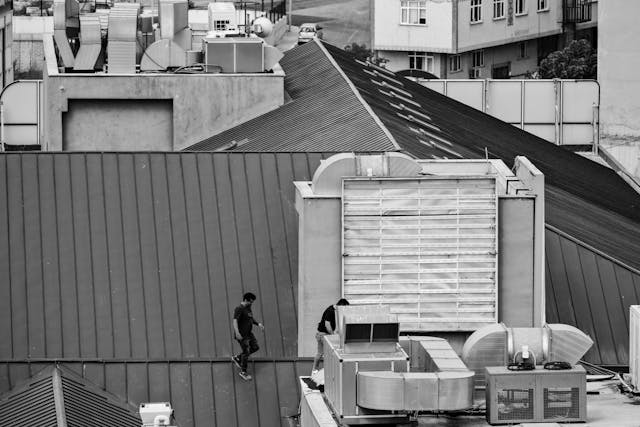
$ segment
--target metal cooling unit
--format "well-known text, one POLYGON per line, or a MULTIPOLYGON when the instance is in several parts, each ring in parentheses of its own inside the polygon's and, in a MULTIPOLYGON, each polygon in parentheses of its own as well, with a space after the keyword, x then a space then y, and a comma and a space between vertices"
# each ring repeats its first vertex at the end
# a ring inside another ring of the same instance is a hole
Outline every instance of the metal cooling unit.
POLYGON ((548 370, 540 368, 529 371, 512 371, 504 367, 487 367, 485 371, 486 385, 486 419, 491 424, 510 424, 528 422, 586 422, 586 371, 578 365, 568 370, 548 370))

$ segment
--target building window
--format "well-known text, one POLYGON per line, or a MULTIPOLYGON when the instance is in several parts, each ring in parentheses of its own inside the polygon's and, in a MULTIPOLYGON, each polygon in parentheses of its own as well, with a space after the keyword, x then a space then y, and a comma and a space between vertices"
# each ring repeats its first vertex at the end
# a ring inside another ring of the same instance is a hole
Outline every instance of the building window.
POLYGON ((426 0, 421 0, 417 1, 413 0, 401 0, 401 24, 422 25, 426 25, 426 0))
POLYGON ((482 22, 482 0, 471 0, 470 7, 471 5, 470 14, 470 22, 473 23, 482 22))
POLYGON ((218 31, 222 31, 227 30, 228 26, 229 26, 230 22, 229 20, 214 20, 214 30, 218 31))
POLYGON ((449 57, 449 70, 450 72, 454 72, 461 71, 461 55, 454 55, 449 57))
POLYGON ((429 55, 425 52, 410 51, 408 54, 409 58, 409 69, 421 70, 433 73, 434 65, 434 57, 429 55))
POLYGON ((521 59, 523 59, 527 57, 527 45, 526 41, 524 42, 520 42, 519 45, 519 50, 518 57, 521 59))
POLYGON ((483 67, 484 65, 484 51, 482 50, 477 50, 479 51, 474 51, 472 54, 472 67, 476 68, 483 67))
POLYGON ((515 0, 515 14, 518 15, 522 15, 526 14, 526 0, 515 0))
POLYGON ((493 19, 501 19, 505 18, 505 14, 504 1, 506 0, 494 0, 493 3, 493 19))
POLYGON ((542 11, 546 11, 549 9, 548 0, 537 0, 538 4, 536 5, 538 6, 537 8, 538 12, 542 11))

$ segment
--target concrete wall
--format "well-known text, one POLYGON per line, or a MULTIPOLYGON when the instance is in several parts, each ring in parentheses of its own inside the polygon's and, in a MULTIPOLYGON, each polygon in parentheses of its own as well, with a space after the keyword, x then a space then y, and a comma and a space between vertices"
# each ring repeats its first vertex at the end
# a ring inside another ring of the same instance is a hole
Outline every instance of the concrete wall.
MULTIPOLYGON (((495 65, 510 63, 511 75, 514 78, 522 78, 527 72, 532 73, 538 68, 537 63, 537 39, 524 41, 527 43, 527 54, 525 58, 519 58, 519 42, 484 49, 485 61, 485 66, 481 68, 481 78, 492 78, 492 67, 495 65)), ((472 52, 461 53, 461 70, 456 72, 450 72, 448 63, 450 54, 443 54, 433 53, 434 61, 434 70, 431 72, 440 78, 455 79, 468 79, 470 70, 472 67, 472 52)), ((404 70, 409 68, 409 61, 407 51, 380 51, 379 56, 389 60, 386 66, 387 69, 394 71, 404 70)))
MULTIPOLYGON (((492 47, 484 49, 484 67, 481 68, 481 78, 492 78, 492 71, 493 67, 505 64, 509 64, 511 72, 511 76, 515 78, 522 78, 526 72, 533 72, 537 70, 537 40, 526 40, 527 46, 527 56, 524 58, 519 58, 519 42, 492 47)), ((472 52, 463 53, 463 68, 466 73, 460 78, 467 78, 472 65, 472 52)))
MULTIPOLYGON (((386 68, 392 71, 397 71, 409 69, 409 57, 407 51, 379 51, 379 56, 390 61, 386 64, 386 68)), ((434 58, 433 69, 426 69, 423 71, 427 71, 439 77, 443 77, 442 68, 446 61, 446 54, 428 53, 434 58)))
POLYGON ((524 198, 518 197, 504 197, 499 199, 498 224, 499 249, 498 262, 498 293, 499 297, 498 306, 498 319, 510 327, 534 327, 534 308, 532 304, 522 304, 518 301, 533 301, 534 291, 534 252, 533 248, 534 234, 534 207, 535 199, 531 197, 524 198))
POLYGON ((511 26, 509 16, 508 0, 505 0, 505 19, 493 20, 493 1, 488 0, 482 1, 482 22, 470 24, 470 0, 460 0, 459 5, 458 20, 457 24, 458 30, 458 44, 457 48, 459 52, 474 50, 491 46, 513 43, 518 41, 558 34, 562 32, 561 22, 562 18, 562 1, 548 0, 550 10, 543 12, 537 12, 537 0, 526 0, 526 14, 516 16, 514 11, 511 26))
POLYGON ((341 245, 342 238, 341 198, 322 197, 318 198, 312 196, 308 183, 296 183, 296 208, 299 215, 298 300, 298 356, 313 356, 316 352, 315 330, 323 312, 329 305, 333 304, 341 297, 342 289, 342 272, 341 245))
POLYGON ((84 117, 93 117, 96 121, 117 122, 117 116, 105 117, 104 100, 169 100, 172 104, 172 122, 170 127, 166 127, 172 150, 180 150, 213 135, 277 108, 284 103, 284 73, 278 64, 273 73, 245 74, 142 74, 120 75, 98 74, 60 74, 56 66, 52 38, 46 35, 44 42, 47 69, 44 76, 45 94, 45 139, 44 150, 53 151, 63 150, 64 146, 100 150, 166 150, 165 138, 159 138, 157 146, 140 146, 139 142, 147 139, 149 131, 143 110, 131 111, 131 115, 137 117, 133 122, 139 124, 127 130, 124 140, 115 142, 103 141, 100 145, 87 142, 95 138, 95 126, 92 120, 85 122, 78 122, 80 127, 64 135, 63 115, 69 111, 70 100, 84 100, 85 109, 92 110, 83 113, 84 117), (96 108, 91 107, 91 100, 96 100, 96 108))
POLYGON ((601 130, 603 135, 640 137, 640 79, 640 44, 638 40, 640 36, 640 27, 637 22, 637 18, 640 13, 640 2, 624 0, 606 0, 598 3, 598 79, 601 89, 601 105, 600 110, 601 130))
POLYGON ((143 125, 146 131, 138 134, 136 142, 136 150, 147 151, 159 150, 166 151, 172 151, 172 120, 173 112, 171 100, 98 100, 70 99, 68 103, 68 111, 62 114, 63 130, 63 151, 98 151, 108 146, 110 150, 121 151, 130 150, 130 130, 143 125), (91 138, 86 139, 87 133, 91 133, 91 138))
POLYGON ((427 1, 427 25, 413 25, 401 24, 401 0, 374 0, 372 13, 375 24, 372 28, 374 32, 372 37, 374 41, 373 50, 382 50, 422 51, 437 52, 451 52, 453 48, 453 36, 452 27, 453 23, 452 0, 432 1, 427 1))

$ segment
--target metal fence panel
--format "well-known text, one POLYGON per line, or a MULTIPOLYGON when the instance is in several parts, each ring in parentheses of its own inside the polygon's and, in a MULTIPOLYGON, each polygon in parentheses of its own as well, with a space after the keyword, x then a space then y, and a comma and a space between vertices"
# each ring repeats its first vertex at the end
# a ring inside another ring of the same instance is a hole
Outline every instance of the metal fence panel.
POLYGON ((446 82, 446 95, 474 108, 484 111, 484 80, 453 80, 446 82))
POLYGON ((517 80, 512 81, 508 80, 502 81, 491 80, 487 82, 487 113, 506 122, 521 126, 522 116, 522 85, 521 81, 517 80))

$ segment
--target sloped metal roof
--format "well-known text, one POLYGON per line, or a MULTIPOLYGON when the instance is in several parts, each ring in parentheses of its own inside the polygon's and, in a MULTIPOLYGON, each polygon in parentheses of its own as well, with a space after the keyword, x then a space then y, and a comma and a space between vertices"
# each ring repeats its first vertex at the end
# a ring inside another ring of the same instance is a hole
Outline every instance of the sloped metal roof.
MULTIPOLYGON (((140 427, 141 421, 134 408, 122 402, 68 370, 52 365, 30 379, 17 379, 26 382, 0 396, 0 415, 3 425, 12 425, 24 427, 34 426, 69 427, 99 427, 110 425, 140 427)), ((11 379, 11 369, 7 370, 11 379)))
MULTIPOLYGON (((178 426, 289 426, 288 421, 280 417, 281 406, 295 412, 299 397, 296 376, 310 372, 311 362, 297 360, 297 214, 295 210, 294 180, 309 180, 326 153, 13 153, 0 156, 0 326, 0 393, 10 390, 56 360, 134 406, 147 401, 170 401, 175 409, 178 426), (233 370, 229 357, 240 350, 231 337, 231 313, 246 290, 259 295, 253 311, 266 327, 265 333, 256 333, 261 349, 256 355, 254 382, 244 383, 233 370)), ((75 404, 84 399, 69 382, 68 396, 76 396, 75 404)), ((37 425, 48 425, 46 408, 38 406, 43 412, 37 425)), ((80 416, 76 406, 70 406, 70 415, 80 416)))
MULTIPOLYGON (((63 386, 66 377, 72 378, 75 388, 79 382, 92 389, 92 395, 64 392, 67 425, 71 427, 140 426, 141 422, 136 413, 137 405, 142 402, 170 402, 174 411, 175 425, 182 427, 229 427, 233 426, 272 427, 276 426, 289 427, 297 412, 299 403, 298 376, 310 374, 312 361, 308 360, 270 360, 259 358, 248 367, 254 376, 253 381, 244 381, 237 374, 237 369, 225 358, 210 360, 120 360, 59 362, 57 365, 63 373, 63 386), (134 419, 109 406, 119 399, 122 406, 131 408, 134 419), (114 413, 118 415, 111 422, 95 423, 114 413), (109 393, 102 392, 105 387, 109 393)), ((51 372, 52 363, 41 362, 0 362, 0 394, 9 390, 5 395, 13 396, 8 406, 0 397, 0 414, 3 420, 12 420, 7 425, 40 427, 45 426, 58 427, 53 397, 51 373, 44 380, 36 371, 44 369, 51 372)))
POLYGON ((376 122, 368 110, 368 106, 358 99, 348 81, 313 41, 290 51, 280 62, 284 69, 295 68, 295 72, 287 72, 285 78, 285 88, 291 99, 281 107, 257 118, 195 144, 184 151, 212 151, 221 150, 282 152, 287 151, 394 151, 398 149, 380 124, 376 122), (344 133, 345 127, 351 130, 344 133))
POLYGON ((258 334, 262 357, 296 357, 297 233, 297 215, 294 204, 294 180, 309 180, 324 154, 134 153, 23 153, 0 155, 0 261, 0 325, 0 358, 120 358, 167 359, 227 357, 236 344, 231 335, 231 316, 243 293, 251 290, 259 296, 253 311, 266 327, 264 334, 258 334))

